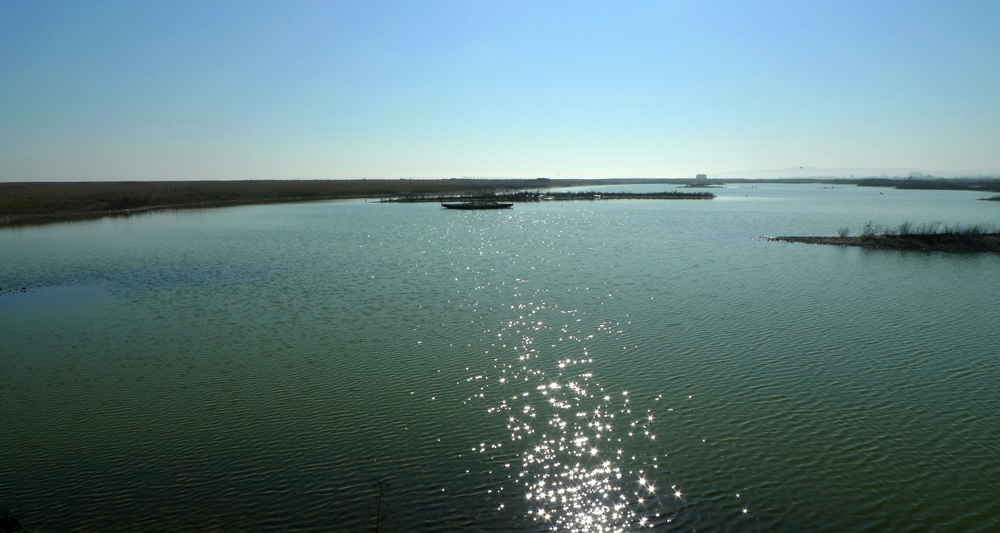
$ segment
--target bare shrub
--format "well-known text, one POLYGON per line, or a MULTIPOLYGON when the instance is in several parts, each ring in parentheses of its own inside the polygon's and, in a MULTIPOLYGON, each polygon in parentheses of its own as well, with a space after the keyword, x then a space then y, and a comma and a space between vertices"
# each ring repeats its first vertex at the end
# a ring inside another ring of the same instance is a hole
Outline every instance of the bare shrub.
POLYGON ((875 227, 872 221, 868 221, 863 225, 861 232, 861 236, 866 237, 870 237, 875 235, 875 227))

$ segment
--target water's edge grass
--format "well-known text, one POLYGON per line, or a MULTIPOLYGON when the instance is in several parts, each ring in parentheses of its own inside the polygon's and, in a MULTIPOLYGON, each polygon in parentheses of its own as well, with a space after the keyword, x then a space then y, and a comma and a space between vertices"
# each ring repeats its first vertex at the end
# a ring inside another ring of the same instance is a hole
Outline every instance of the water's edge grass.
POLYGON ((849 228, 841 228, 837 237, 813 236, 789 236, 765 237, 764 240, 797 243, 848 246, 857 246, 866 248, 883 249, 956 252, 963 253, 1000 253, 1000 229, 994 224, 946 225, 936 222, 917 225, 909 222, 905 222, 896 227, 881 226, 868 221, 863 227, 859 236, 849 236, 849 228))

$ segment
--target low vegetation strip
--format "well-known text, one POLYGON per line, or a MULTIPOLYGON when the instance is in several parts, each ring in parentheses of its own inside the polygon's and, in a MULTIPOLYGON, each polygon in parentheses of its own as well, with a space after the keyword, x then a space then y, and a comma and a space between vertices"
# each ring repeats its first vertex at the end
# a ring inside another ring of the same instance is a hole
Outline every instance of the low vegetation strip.
POLYGON ((910 179, 888 178, 869 178, 865 179, 854 180, 860 187, 889 187, 899 189, 950 190, 959 190, 982 191, 1000 192, 1000 180, 995 178, 935 179, 910 179))
POLYGON ((383 199, 382 202, 396 203, 449 202, 527 202, 597 200, 630 199, 651 199, 678 200, 693 199, 697 200, 714 198, 713 193, 699 192, 695 193, 675 192, 631 193, 583 192, 545 192, 522 191, 518 192, 491 194, 444 195, 405 195, 394 198, 383 199))
POLYGON ((36 182, 0 183, 0 225, 16 222, 38 222, 131 213, 159 209, 226 206, 248 204, 358 198, 415 197, 432 197, 444 195, 481 195, 503 190, 527 190, 560 187, 637 184, 682 184, 691 180, 623 178, 591 180, 537 178, 533 179, 463 178, 459 179, 377 179, 343 180, 282 180, 115 182, 36 182))
POLYGON ((233 181, 116 182, 62 182, 0 183, 0 224, 15 222, 100 216, 155 209, 218 206, 276 202, 307 201, 354 198, 376 198, 409 194, 481 193, 502 188, 526 189, 553 186, 577 185, 577 180, 452 179, 430 180, 398 179, 394 180, 281 180, 233 181))
POLYGON ((869 222, 862 229, 861 236, 849 236, 848 228, 842 228, 837 237, 796 236, 768 237, 764 240, 798 243, 865 247, 863 248, 954 252, 961 253, 1000 253, 1000 232, 995 224, 980 224, 968 226, 943 226, 939 223, 916 225, 906 222, 897 227, 886 227, 873 224, 869 222))

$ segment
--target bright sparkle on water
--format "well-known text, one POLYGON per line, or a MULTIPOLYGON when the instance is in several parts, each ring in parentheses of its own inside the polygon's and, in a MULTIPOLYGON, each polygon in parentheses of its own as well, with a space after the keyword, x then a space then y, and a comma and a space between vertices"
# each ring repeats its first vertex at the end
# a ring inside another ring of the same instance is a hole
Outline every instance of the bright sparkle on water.
MULTIPOLYGON (((554 531, 589 532, 619 532, 651 527, 659 516, 659 503, 653 470, 658 467, 656 453, 649 451, 654 443, 653 415, 649 410, 634 416, 632 402, 627 391, 611 392, 602 388, 589 368, 594 359, 559 356, 552 376, 545 371, 555 357, 547 359, 535 344, 535 339, 519 330, 513 333, 519 336, 516 361, 510 364, 497 363, 504 397, 488 409, 492 413, 506 413, 507 427, 521 462, 520 470, 510 478, 521 487, 532 517, 554 531)), ((507 324, 511 329, 520 324, 526 330, 537 331, 544 322, 527 320, 507 324)), ((487 447, 484 442, 478 451, 485 454, 487 447)))

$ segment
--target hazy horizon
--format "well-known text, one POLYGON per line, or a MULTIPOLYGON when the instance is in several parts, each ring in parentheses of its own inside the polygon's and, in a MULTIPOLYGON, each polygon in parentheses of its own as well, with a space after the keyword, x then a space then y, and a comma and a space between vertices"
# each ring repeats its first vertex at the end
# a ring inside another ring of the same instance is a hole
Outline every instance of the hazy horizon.
POLYGON ((136 4, 17 3, 6 6, 0 33, 0 181, 66 181, 429 178, 472 176, 519 178, 693 177, 697 172, 720 177, 793 170, 902 170, 936 176, 1000 176, 1000 99, 995 90, 1000 77, 999 3, 977 2, 919 5, 901 2, 758 3, 588 4, 374 2, 365 4, 145 2, 136 4))

